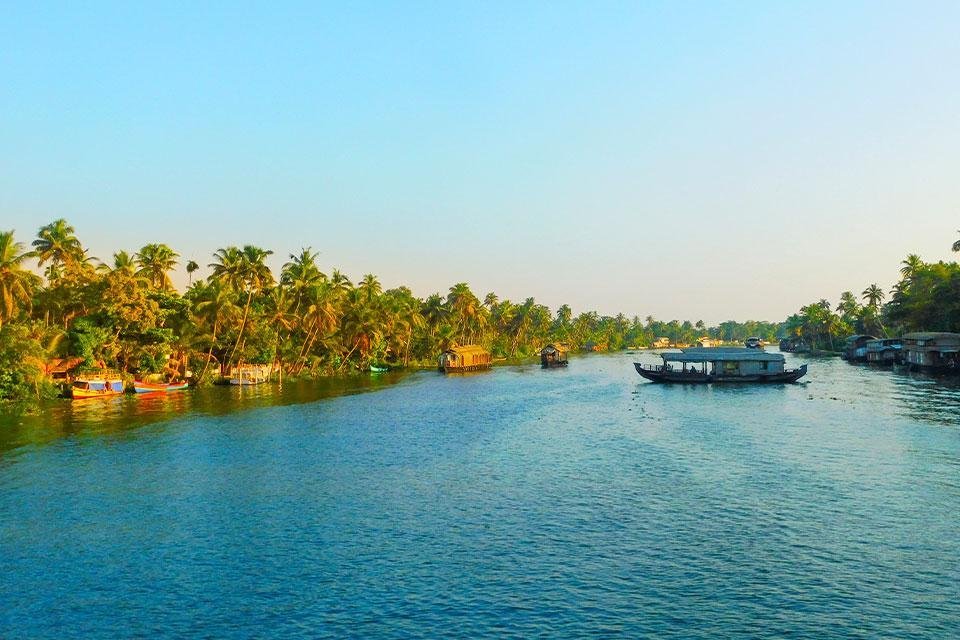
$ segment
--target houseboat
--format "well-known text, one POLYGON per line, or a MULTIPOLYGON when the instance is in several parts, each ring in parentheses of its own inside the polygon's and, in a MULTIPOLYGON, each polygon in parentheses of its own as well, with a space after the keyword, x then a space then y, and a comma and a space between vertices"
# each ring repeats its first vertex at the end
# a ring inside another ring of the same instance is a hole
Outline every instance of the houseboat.
POLYGON ((744 342, 744 347, 750 349, 761 349, 763 345, 761 338, 757 337, 748 337, 744 342))
POLYGON ((898 338, 890 338, 888 339, 876 339, 867 341, 865 346, 866 350, 866 361, 871 364, 887 366, 899 363, 901 358, 902 348, 902 340, 898 338))
POLYGON ((910 369, 934 372, 955 372, 960 373, 960 333, 936 332, 917 332, 905 334, 902 338, 902 359, 910 369))
POLYGON ((863 362, 867 361, 867 351, 866 346, 869 341, 877 340, 876 336, 858 334, 850 336, 846 339, 843 351, 840 356, 850 362, 863 362))
POLYGON ((779 353, 769 353, 755 348, 723 347, 707 348, 689 348, 681 351, 660 354, 664 364, 655 366, 634 363, 637 371, 641 376, 654 382, 696 384, 723 383, 783 383, 794 382, 807 373, 806 363, 796 369, 785 369, 785 357, 779 353))
POLYGON ((697 339, 696 346, 698 347, 705 348, 709 347, 718 346, 719 341, 714 340, 708 336, 703 336, 697 339))
POLYGON ((800 337, 790 337, 788 338, 784 338, 779 341, 779 351, 784 352, 801 353, 809 351, 809 347, 800 337))
POLYGON ((478 345, 467 345, 449 348, 440 355, 438 363, 438 369, 446 373, 457 372, 463 372, 487 369, 492 366, 492 358, 490 353, 478 345))
POLYGON ((564 344, 556 343, 558 344, 548 344, 540 351, 541 361, 542 368, 564 367, 568 365, 568 347, 564 344))
POLYGON ((85 399, 120 395, 124 393, 125 387, 122 377, 117 373, 106 371, 101 373, 81 374, 74 378, 69 388, 70 396, 74 399, 85 399))

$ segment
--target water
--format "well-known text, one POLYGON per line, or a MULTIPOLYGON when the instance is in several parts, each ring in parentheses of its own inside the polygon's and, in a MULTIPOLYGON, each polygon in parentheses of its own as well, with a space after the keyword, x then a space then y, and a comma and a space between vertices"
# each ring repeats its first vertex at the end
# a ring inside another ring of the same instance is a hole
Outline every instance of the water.
POLYGON ((141 404, 145 398, 121 399, 108 407, 65 407, 56 420, 28 420, 6 429, 0 459, 0 638, 255 637, 731 637, 946 637, 960 627, 960 387, 947 381, 854 367, 836 360, 812 360, 808 382, 788 386, 716 387, 660 386, 645 382, 632 370, 630 354, 576 358, 565 371, 515 365, 476 375, 446 377, 427 372, 385 379, 287 387, 279 397, 266 390, 211 389, 141 404))

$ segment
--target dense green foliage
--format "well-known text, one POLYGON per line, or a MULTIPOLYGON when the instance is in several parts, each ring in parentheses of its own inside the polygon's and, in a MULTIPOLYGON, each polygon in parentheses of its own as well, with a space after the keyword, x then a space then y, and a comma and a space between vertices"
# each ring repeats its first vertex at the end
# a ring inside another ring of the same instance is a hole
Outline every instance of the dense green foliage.
POLYGON ((456 344, 480 343, 499 357, 531 356, 547 342, 562 341, 577 349, 611 350, 648 345, 661 336, 673 343, 690 344, 703 336, 739 342, 752 334, 773 340, 779 326, 763 322, 725 322, 709 329, 703 322, 660 322, 651 317, 602 316, 591 311, 575 315, 567 304, 553 312, 530 297, 519 304, 487 293, 482 300, 464 282, 453 285, 446 293, 419 299, 406 286, 384 291, 375 275, 367 275, 355 284, 341 272, 323 273, 317 265, 317 254, 308 248, 290 257, 276 276, 265 263, 271 252, 252 245, 216 249, 207 280, 193 279, 199 265, 191 260, 184 265, 191 284, 182 295, 174 289, 170 276, 180 256, 164 244, 149 244, 132 254, 119 250, 108 263, 90 257, 66 220, 58 220, 41 228, 29 251, 8 232, 0 234, 0 350, 4 375, 0 383, 0 398, 42 397, 47 389, 42 370, 51 357, 77 356, 89 367, 110 367, 134 374, 161 372, 171 356, 187 362, 197 381, 210 381, 224 363, 278 363, 288 375, 323 375, 365 368, 376 361, 403 366, 432 365, 440 351, 456 344), (35 260, 44 275, 43 280, 27 268, 27 260, 35 260))
MULTIPOLYGON (((843 292, 834 310, 826 299, 805 306, 785 321, 782 330, 782 336, 799 338, 814 349, 838 350, 844 338, 852 334, 867 334, 882 337, 898 336, 911 331, 937 331, 960 332, 960 265, 954 262, 925 263, 914 253, 901 262, 901 280, 894 285, 889 297, 874 283, 862 292, 860 300, 851 292, 843 292)), ((960 250, 960 240, 953 245, 955 251, 960 250)))

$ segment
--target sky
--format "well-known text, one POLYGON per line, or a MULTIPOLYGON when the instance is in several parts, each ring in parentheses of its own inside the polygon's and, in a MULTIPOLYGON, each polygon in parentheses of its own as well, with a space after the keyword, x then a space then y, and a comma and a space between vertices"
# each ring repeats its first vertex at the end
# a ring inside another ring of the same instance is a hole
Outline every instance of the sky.
MULTIPOLYGON (((94 256, 162 241, 205 267, 216 248, 250 243, 272 250, 275 270, 301 247, 312 246, 324 271, 339 268, 354 279, 373 272, 387 288, 405 284, 422 297, 464 281, 482 298, 488 290, 518 302, 530 296, 549 306, 714 323, 729 319, 781 320, 804 304, 870 285, 891 286, 906 254, 947 261, 960 224, 960 3, 952 2, 533 2, 5 3, 0 22, 0 226, 28 243, 41 225, 63 216, 94 256)), ((174 282, 187 282, 181 265, 174 282)))

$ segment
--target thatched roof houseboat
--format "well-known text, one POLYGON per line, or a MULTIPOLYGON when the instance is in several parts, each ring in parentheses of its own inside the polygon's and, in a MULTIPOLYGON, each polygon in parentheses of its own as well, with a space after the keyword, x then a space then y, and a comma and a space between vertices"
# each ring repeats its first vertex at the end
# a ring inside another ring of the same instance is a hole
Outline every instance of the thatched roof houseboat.
POLYGON ((541 364, 544 368, 568 366, 568 353, 569 349, 566 344, 559 343, 546 345, 540 352, 541 358, 541 364))
POLYGON ((477 345, 467 345, 449 348, 439 356, 438 369, 447 373, 471 371, 490 368, 492 364, 492 358, 490 352, 477 345))
POLYGON ((917 332, 905 334, 902 338, 903 343, 902 352, 903 361, 912 369, 947 372, 960 372, 960 333, 936 332, 917 332))

